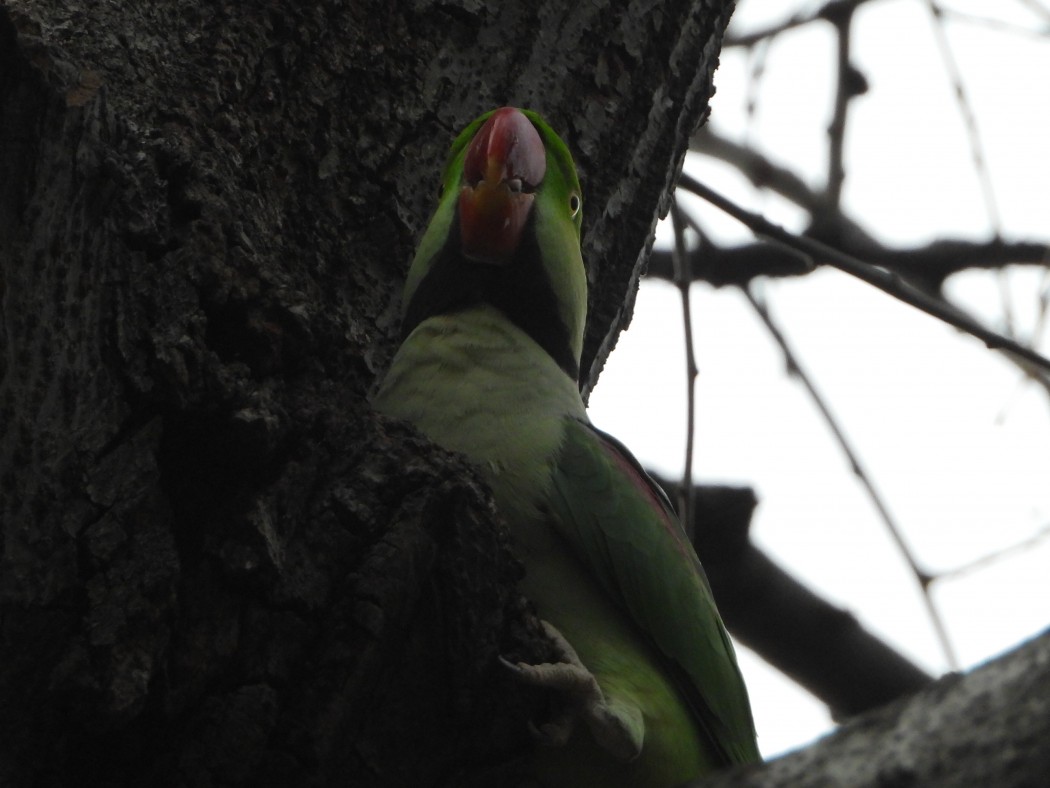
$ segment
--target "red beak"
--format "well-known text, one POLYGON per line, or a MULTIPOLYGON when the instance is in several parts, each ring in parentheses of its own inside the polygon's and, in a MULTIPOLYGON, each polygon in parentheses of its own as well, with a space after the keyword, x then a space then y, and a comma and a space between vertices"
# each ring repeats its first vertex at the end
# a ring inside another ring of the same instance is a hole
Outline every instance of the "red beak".
POLYGON ((534 200, 534 191, 543 179, 546 167, 546 154, 541 138, 533 125, 523 113, 513 107, 505 107, 496 111, 487 119, 470 144, 464 162, 465 183, 459 198, 459 213, 462 251, 467 258, 481 262, 500 265, 510 261, 517 249, 534 200))

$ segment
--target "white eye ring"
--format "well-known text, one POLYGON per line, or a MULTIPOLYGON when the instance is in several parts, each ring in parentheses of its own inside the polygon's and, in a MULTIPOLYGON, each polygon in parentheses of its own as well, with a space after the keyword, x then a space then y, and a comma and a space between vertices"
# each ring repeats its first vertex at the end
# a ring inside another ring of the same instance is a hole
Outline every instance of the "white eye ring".
POLYGON ((569 205, 572 218, 575 217, 578 213, 581 207, 581 202, 580 198, 577 194, 573 193, 570 197, 569 205))

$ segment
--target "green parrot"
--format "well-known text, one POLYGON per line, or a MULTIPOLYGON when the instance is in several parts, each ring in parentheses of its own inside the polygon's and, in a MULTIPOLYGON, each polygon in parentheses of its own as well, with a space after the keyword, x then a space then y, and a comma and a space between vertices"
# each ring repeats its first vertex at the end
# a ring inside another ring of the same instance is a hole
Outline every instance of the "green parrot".
POLYGON ((586 315, 586 277, 580 246, 583 195, 568 147, 535 112, 505 107, 480 116, 455 139, 442 180, 442 194, 409 270, 403 297, 403 341, 373 401, 379 412, 410 421, 436 443, 464 454, 481 468, 527 569, 521 588, 535 606, 562 660, 551 664, 506 663, 523 681, 563 692, 569 713, 533 729, 539 739, 529 777, 543 786, 672 786, 717 768, 759 760, 748 695, 702 567, 666 498, 623 445, 591 424, 577 386, 586 315))

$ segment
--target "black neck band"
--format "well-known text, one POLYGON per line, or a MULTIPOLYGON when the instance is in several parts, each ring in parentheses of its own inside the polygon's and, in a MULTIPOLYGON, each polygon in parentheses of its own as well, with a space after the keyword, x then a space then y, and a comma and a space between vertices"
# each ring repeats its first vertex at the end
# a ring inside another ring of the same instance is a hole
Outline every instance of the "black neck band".
POLYGON ((459 246, 459 221, 457 213, 451 224, 448 237, 414 294, 405 313, 402 335, 406 336, 422 322, 432 316, 453 313, 485 302, 496 307, 543 348, 574 381, 578 380, 579 368, 571 348, 569 332, 558 311, 556 297, 543 265, 534 227, 534 215, 530 217, 523 231, 521 244, 513 259, 504 265, 471 262, 462 256, 459 246))

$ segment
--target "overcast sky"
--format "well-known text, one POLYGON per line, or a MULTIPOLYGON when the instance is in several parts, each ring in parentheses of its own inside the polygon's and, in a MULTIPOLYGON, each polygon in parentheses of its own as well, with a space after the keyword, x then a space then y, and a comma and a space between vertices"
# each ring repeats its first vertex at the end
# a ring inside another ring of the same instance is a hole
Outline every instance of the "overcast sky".
MULTIPOLYGON (((762 283, 771 311, 835 412, 924 568, 943 573, 1046 531, 1050 521, 1050 404, 1047 392, 1025 381, 1018 369, 971 339, 839 272, 826 271, 803 278, 762 283)), ((695 479, 755 486, 760 502, 753 526, 754 541, 815 590, 858 616, 865 625, 932 673, 948 669, 907 567, 800 385, 785 376, 783 358, 738 291, 696 285, 692 294, 698 363, 695 479)), ((963 121, 936 44, 927 3, 922 0, 872 0, 854 22, 853 58, 870 83, 869 93, 853 102, 846 148, 845 208, 885 243, 904 246, 945 236, 990 239, 994 227, 973 163, 963 121)), ((946 26, 985 148, 1003 235, 1009 240, 1050 239, 1050 157, 1048 153, 1050 40, 1024 30, 1050 30, 1050 17, 1033 2, 945 2, 941 7, 998 14, 999 26, 952 16, 946 26)), ((749 65, 744 52, 724 51, 712 108, 712 126, 739 141, 745 139, 819 188, 824 177, 835 43, 829 26, 815 23, 780 36, 769 51, 753 118, 746 117, 749 65)), ((684 463, 685 382, 679 295, 671 286, 651 282, 642 286, 632 326, 622 337, 591 399, 591 418, 629 445, 644 464, 668 474, 680 474, 684 463)), ((970 573, 938 580, 933 594, 963 668, 979 663, 1046 628, 1050 619, 1050 538, 970 573)), ((740 655, 754 705, 762 750, 767 757, 805 743, 832 726, 824 707, 749 653, 740 655)), ((1021 338, 1030 337, 1049 284, 1043 270, 1015 269, 1005 276, 969 272, 950 281, 948 291, 1001 331, 1007 302, 1021 338)), ((757 192, 723 165, 699 157, 686 165, 695 176, 793 230, 803 229, 804 216, 777 197, 757 192)), ((758 28, 820 3, 741 1, 734 31, 758 28)), ((744 242, 748 232, 706 206, 689 203, 720 242, 744 242)))

